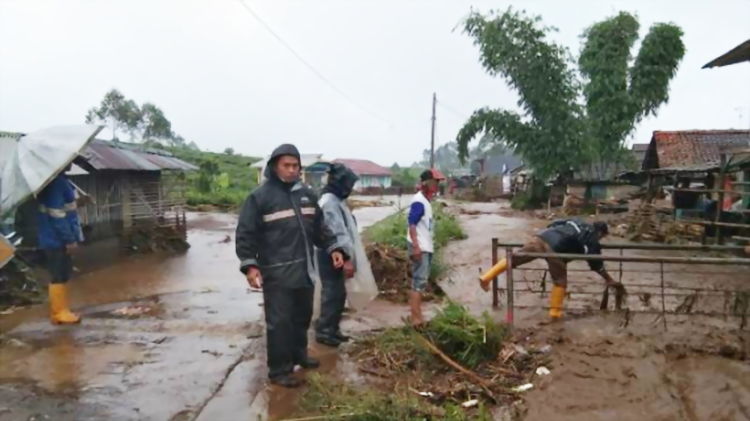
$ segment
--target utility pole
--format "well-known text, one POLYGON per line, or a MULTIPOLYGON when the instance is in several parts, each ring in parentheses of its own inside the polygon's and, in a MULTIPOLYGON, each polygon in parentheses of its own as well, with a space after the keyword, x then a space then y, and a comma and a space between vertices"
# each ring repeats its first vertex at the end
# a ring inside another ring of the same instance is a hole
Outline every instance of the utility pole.
POLYGON ((435 166, 435 136, 436 114, 436 93, 433 93, 432 109, 431 130, 431 144, 430 163, 430 167, 432 170, 435 166))

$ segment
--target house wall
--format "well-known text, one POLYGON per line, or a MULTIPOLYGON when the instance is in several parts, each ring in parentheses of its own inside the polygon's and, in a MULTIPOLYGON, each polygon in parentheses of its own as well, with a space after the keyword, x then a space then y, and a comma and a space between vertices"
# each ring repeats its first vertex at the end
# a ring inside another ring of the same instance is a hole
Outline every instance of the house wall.
POLYGON ((376 187, 383 188, 390 188, 392 184, 392 180, 391 176, 378 176, 360 175, 359 181, 355 184, 354 189, 356 191, 363 190, 363 189, 376 187))

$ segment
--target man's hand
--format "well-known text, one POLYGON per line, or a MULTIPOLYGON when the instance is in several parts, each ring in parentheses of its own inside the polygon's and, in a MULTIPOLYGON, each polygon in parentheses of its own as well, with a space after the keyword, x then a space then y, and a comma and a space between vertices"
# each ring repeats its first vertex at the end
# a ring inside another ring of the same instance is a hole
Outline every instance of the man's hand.
POLYGON ((262 276, 259 269, 255 266, 251 266, 248 270, 246 275, 248 283, 249 283, 250 287, 257 289, 261 289, 263 284, 262 276))
POLYGON ((78 249, 78 244, 76 243, 69 243, 71 244, 67 244, 65 247, 67 254, 74 254, 78 249))
POLYGON ((343 268, 345 279, 349 279, 354 277, 355 272, 355 268, 351 260, 345 262, 343 268))
POLYGON ((413 261, 417 262, 421 260, 422 256, 422 252, 420 247, 415 243, 412 249, 412 255, 410 256, 413 261))
POLYGON ((344 263, 345 263, 343 254, 339 251, 334 251, 331 255, 332 260, 334 268, 336 269, 340 269, 344 267, 344 263))

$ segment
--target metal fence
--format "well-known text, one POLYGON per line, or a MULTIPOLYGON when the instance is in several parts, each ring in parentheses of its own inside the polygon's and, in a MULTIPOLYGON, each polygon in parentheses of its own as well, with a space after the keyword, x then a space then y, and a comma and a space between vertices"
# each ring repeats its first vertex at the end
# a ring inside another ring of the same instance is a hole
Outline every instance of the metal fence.
MULTIPOLYGON (((750 282, 745 286, 690 285, 687 279, 691 277, 700 280, 711 277, 744 275, 750 280, 750 259, 719 257, 689 257, 657 254, 663 252, 736 253, 744 251, 742 246, 691 245, 687 246, 651 244, 603 244, 603 255, 591 255, 548 253, 529 253, 518 251, 523 245, 519 243, 502 243, 493 238, 492 243, 492 257, 493 265, 499 260, 501 250, 508 261, 505 288, 499 288, 497 277, 492 282, 493 308, 498 308, 500 295, 504 294, 506 298, 506 321, 512 325, 514 321, 514 310, 521 308, 548 308, 542 305, 518 305, 515 300, 523 295, 534 294, 544 297, 547 293, 547 268, 520 266, 512 270, 513 258, 522 256, 542 259, 555 258, 570 261, 576 260, 587 261, 597 260, 614 263, 607 268, 608 272, 622 283, 628 291, 628 302, 634 302, 633 298, 638 297, 633 306, 621 307, 622 302, 616 301, 614 307, 627 313, 646 313, 657 314, 667 329, 667 315, 697 315, 740 318, 740 327, 745 327, 750 309, 750 282), (625 255, 626 251, 636 252, 648 255, 625 255), (684 266, 690 267, 690 272, 685 272, 684 266)), ((587 280, 574 278, 567 281, 568 308, 584 302, 591 309, 591 303, 597 303, 600 310, 608 311, 609 291, 602 280, 587 280)), ((586 269, 569 268, 567 272, 577 274, 590 271, 586 269)))

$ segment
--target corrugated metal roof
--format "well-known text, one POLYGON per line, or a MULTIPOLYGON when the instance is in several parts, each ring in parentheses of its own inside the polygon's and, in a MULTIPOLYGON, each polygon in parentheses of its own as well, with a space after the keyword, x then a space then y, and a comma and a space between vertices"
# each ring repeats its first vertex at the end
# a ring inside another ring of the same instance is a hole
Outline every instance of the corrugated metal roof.
POLYGON ((97 170, 120 170, 143 171, 182 170, 197 170, 197 167, 180 159, 175 157, 167 152, 150 149, 141 148, 137 145, 122 143, 117 143, 101 140, 94 140, 82 154, 88 163, 97 170))
POLYGON ((391 171, 369 160, 347 159, 337 159, 332 162, 344 164, 356 174, 360 176, 366 175, 367 176, 391 176, 391 171))
POLYGON ((667 170, 699 171, 718 167, 720 162, 721 154, 725 149, 750 146, 750 130, 694 130, 692 131, 655 131, 645 159, 643 165, 643 169, 648 170, 662 169, 667 170))
MULTIPOLYGON (((323 158, 323 154, 301 154, 301 166, 304 168, 308 167, 320 162, 326 162, 323 158)), ((267 163, 270 159, 270 155, 265 157, 265 158, 250 165, 251 168, 255 168, 264 169, 267 163)))

